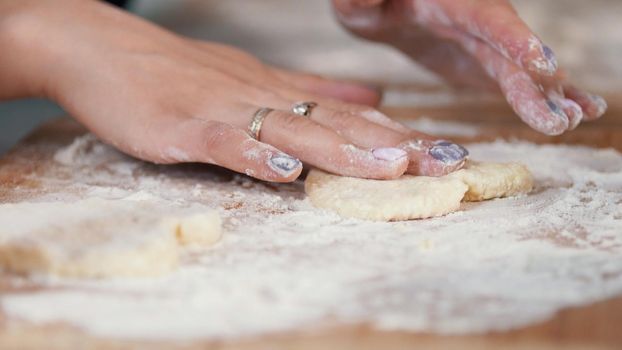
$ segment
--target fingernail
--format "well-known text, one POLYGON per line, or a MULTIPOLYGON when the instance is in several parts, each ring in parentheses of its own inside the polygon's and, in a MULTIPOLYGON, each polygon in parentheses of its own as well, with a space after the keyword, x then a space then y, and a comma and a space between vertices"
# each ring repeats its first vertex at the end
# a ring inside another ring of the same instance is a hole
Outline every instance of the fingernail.
POLYGON ((537 57, 536 57, 530 61, 531 70, 532 69, 542 74, 552 76, 557 71, 558 65, 557 59, 555 54, 552 49, 548 46, 544 45, 541 40, 535 39, 530 42, 530 50, 534 50, 534 53, 537 53, 537 57))
POLYGON ((578 126, 583 119, 583 111, 580 105, 578 105, 575 101, 568 99, 563 99, 559 101, 562 106, 565 113, 569 120, 569 125, 568 130, 574 130, 578 126))
POLYGON ((549 99, 546 100, 547 105, 551 111, 559 116, 563 116, 564 118, 568 118, 567 117, 563 112, 560 106, 556 103, 549 99))
POLYGON ((550 65, 551 71, 556 71, 558 67, 558 62, 555 54, 551 48, 545 45, 543 45, 543 53, 550 65))
POLYGON ((301 162, 297 159, 286 155, 280 154, 276 154, 271 157, 268 164, 270 168, 278 173, 283 176, 288 176, 295 172, 301 165, 301 162))
POLYGON ((380 148, 372 150, 372 153, 376 159, 387 161, 394 161, 399 160, 407 156, 407 152, 401 149, 397 148, 380 148))
POLYGON ((469 153, 467 149, 462 146, 452 142, 448 141, 441 140, 434 143, 434 145, 428 152, 433 158, 442 162, 446 164, 453 164, 464 161, 468 157, 469 153))
POLYGON ((382 95, 383 91, 383 88, 378 85, 372 84, 365 84, 365 85, 368 89, 372 90, 377 93, 377 94, 382 95))
POLYGON ((601 117, 605 113, 608 108, 608 104, 604 98, 598 95, 593 94, 589 94, 590 98, 597 107, 597 117, 601 117))

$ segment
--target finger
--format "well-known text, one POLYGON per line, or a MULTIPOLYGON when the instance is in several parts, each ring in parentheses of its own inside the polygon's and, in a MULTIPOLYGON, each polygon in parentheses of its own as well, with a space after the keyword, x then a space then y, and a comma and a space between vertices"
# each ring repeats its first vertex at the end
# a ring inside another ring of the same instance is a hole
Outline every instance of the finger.
POLYGON ((469 153, 463 147, 416 131, 400 131, 383 126, 367 119, 359 114, 346 111, 334 110, 320 106, 311 113, 310 118, 320 124, 333 130, 354 144, 364 148, 377 149, 391 147, 397 147, 406 151, 409 159, 407 173, 414 175, 431 176, 442 176, 462 168, 469 153))
POLYGON ((353 144, 333 131, 309 119, 285 111, 275 110, 266 117, 260 135, 261 140, 298 157, 303 161, 319 168, 339 175, 375 179, 393 179, 403 175, 408 165, 407 153, 400 149, 391 147, 369 150, 358 147, 353 144))
POLYGON ((606 100, 602 97, 598 95, 588 93, 570 85, 564 87, 564 92, 567 97, 575 101, 580 105, 584 112, 584 119, 590 121, 600 118, 604 115, 608 107, 606 100))
POLYGON ((378 6, 385 2, 385 0, 348 0, 352 3, 357 6, 362 7, 371 7, 378 6))
POLYGON ((568 118, 569 122, 568 130, 572 130, 576 129, 583 119, 584 115, 583 111, 581 107, 578 103, 571 99, 566 98, 560 86, 559 89, 549 90, 547 93, 548 98, 554 103, 559 106, 568 118))
POLYGON ((369 87, 354 83, 323 78, 315 75, 288 71, 278 69, 274 69, 275 74, 283 83, 309 93, 346 102, 370 106, 378 106, 381 100, 381 92, 376 88, 369 87))
POLYGON ((480 39, 524 69, 545 76, 550 76, 554 75, 558 67, 555 55, 549 47, 543 44, 539 38, 535 35, 518 15, 512 6, 508 1, 490 1, 484 2, 476 1, 434 0, 416 0, 413 5, 417 20, 420 24, 453 27, 480 39))
POLYGON ((571 99, 567 98, 559 81, 563 79, 563 71, 557 71, 554 77, 545 77, 536 81, 528 74, 477 38, 454 31, 448 30, 446 35, 453 35, 462 44, 464 48, 481 62, 490 76, 497 80, 509 103, 524 121, 535 129, 550 135, 556 135, 567 130, 574 130, 583 120, 584 114, 580 105, 571 99), (549 111, 543 108, 542 100, 546 103, 549 111), (568 120, 567 125, 563 129, 564 120, 568 120), (556 119, 550 117, 551 114, 560 117, 556 119), (563 120, 560 125, 559 119, 563 120), (532 102, 526 105, 525 102, 532 102))
POLYGON ((377 106, 381 100, 381 93, 378 88, 366 86, 355 83, 323 78, 317 75, 295 72, 274 68, 268 69, 267 66, 262 65, 260 61, 244 52, 229 46, 210 42, 210 43, 203 42, 191 39, 194 44, 204 49, 212 56, 218 56, 222 58, 227 62, 232 61, 239 63, 244 67, 254 71, 255 73, 265 68, 267 73, 271 73, 269 77, 270 81, 275 78, 285 85, 311 93, 348 102, 372 106, 377 106))
POLYGON ((161 153, 165 162, 202 162, 218 165, 262 180, 274 182, 292 182, 301 174, 303 164, 297 159, 267 144, 254 140, 247 132, 225 123, 198 119, 189 119, 181 122, 175 122, 164 135, 164 144, 168 145, 161 153))
MULTIPOLYGON (((452 35, 462 44, 466 51, 478 59, 489 75, 499 83, 500 87, 508 102, 522 120, 536 130, 548 135, 560 135, 576 122, 576 119, 571 122, 565 110, 572 110, 576 112, 570 103, 561 106, 559 96, 553 96, 558 100, 556 101, 546 96, 547 91, 540 85, 535 83, 531 76, 521 68, 478 39, 456 31, 447 31, 446 35, 452 35)), ((573 118, 578 118, 579 113, 570 116, 573 118)), ((547 87, 548 90, 555 90, 554 87, 547 87)))
MULTIPOLYGON (((281 92, 281 96, 302 101, 312 101, 318 103, 308 118, 332 130, 352 143, 360 147, 374 149, 389 147, 399 147, 408 153, 409 162, 407 173, 415 175, 432 176, 440 176, 461 169, 469 152, 462 146, 437 139, 431 136, 411 129, 388 117, 379 111, 366 106, 345 103, 329 99, 319 99, 314 96, 293 91, 281 92), (447 148, 459 150, 461 152, 441 152, 447 148)), ((286 99, 274 102, 278 109, 291 110, 294 103, 289 102, 286 99)))
POLYGON ((280 109, 287 110, 291 110, 294 104, 286 101, 301 101, 314 102, 318 104, 320 108, 327 108, 332 110, 351 113, 371 122, 402 133, 409 133, 413 130, 393 119, 376 109, 371 107, 362 105, 349 103, 328 98, 319 97, 308 94, 290 90, 280 94, 285 98, 277 103, 280 109))
POLYGON ((332 0, 336 15, 341 23, 345 25, 347 29, 357 31, 358 34, 363 36, 372 35, 373 37, 376 28, 383 22, 384 14, 381 5, 386 2, 379 0, 332 0))

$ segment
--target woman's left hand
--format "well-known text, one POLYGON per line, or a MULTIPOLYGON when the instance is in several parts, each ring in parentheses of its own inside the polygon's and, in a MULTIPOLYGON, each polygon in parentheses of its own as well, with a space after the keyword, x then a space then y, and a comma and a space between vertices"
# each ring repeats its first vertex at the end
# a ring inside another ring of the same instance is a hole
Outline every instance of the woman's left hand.
POLYGON ((508 0, 333 0, 339 21, 349 30, 365 38, 390 44, 407 54, 412 58, 456 85, 482 88, 499 87, 509 103, 522 120, 536 130, 549 135, 557 135, 576 128, 582 120, 594 120, 603 115, 607 108, 604 98, 583 91, 569 84, 559 68, 553 51, 540 40, 520 18, 508 0))

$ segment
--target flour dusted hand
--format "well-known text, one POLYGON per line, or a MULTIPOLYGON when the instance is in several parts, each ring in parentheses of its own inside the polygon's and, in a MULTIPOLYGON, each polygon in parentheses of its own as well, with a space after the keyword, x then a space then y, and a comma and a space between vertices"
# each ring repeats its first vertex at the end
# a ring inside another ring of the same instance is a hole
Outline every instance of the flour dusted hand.
POLYGON ((417 62, 456 86, 493 90, 501 90, 508 103, 522 120, 536 130, 549 135, 557 135, 576 128, 581 122, 594 120, 602 116, 607 109, 607 102, 601 97, 587 92, 570 84, 559 65, 554 51, 538 37, 520 17, 509 0, 473 0, 467 1, 445 0, 333 0, 338 20, 350 31, 365 38, 393 46, 417 62))
POLYGON ((490 163, 468 161, 464 169, 446 176, 437 178, 405 175, 395 180, 382 181, 342 177, 316 170, 312 170, 307 177, 305 184, 305 190, 315 207, 332 210, 344 217, 381 221, 394 221, 427 218, 449 214, 459 209, 461 201, 477 201, 514 196, 531 192, 533 185, 533 178, 526 166, 516 163, 490 163))

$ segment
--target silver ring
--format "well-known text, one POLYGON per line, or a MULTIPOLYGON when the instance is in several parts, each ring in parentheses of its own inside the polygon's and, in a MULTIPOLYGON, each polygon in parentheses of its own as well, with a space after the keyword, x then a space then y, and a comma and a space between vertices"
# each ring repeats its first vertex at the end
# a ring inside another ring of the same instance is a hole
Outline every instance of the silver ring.
POLYGON ((256 140, 259 140, 261 130, 264 120, 274 109, 268 108, 259 108, 255 113, 250 123, 248 131, 250 136, 256 140))
POLYGON ((317 103, 308 101, 309 102, 299 102, 293 105, 292 110, 293 113, 304 117, 309 117, 313 109, 318 105, 317 103))

